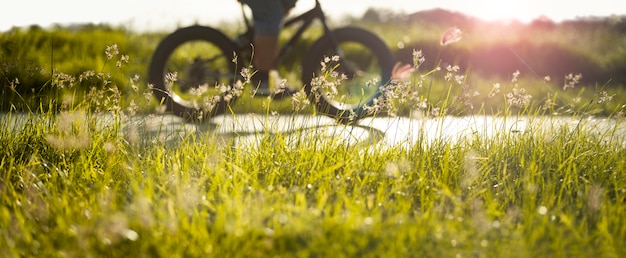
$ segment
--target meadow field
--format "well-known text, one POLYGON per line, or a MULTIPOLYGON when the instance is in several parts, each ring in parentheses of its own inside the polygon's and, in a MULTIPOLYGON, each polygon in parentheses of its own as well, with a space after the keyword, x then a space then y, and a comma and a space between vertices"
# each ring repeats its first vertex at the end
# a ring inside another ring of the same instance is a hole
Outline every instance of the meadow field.
MULTIPOLYGON (((626 96, 622 70, 626 59, 625 34, 616 27, 584 24, 512 29, 506 26, 481 35, 479 27, 460 27, 465 37, 447 46, 438 45, 442 33, 450 26, 402 20, 389 24, 361 22, 386 40, 398 58, 418 69, 385 93, 394 98, 375 116, 431 121, 453 116, 471 117, 490 116, 505 120, 567 118, 572 122, 548 131, 537 128, 493 128, 494 135, 477 130, 460 139, 420 140, 397 146, 384 146, 375 142, 352 144, 341 137, 320 136, 313 131, 299 131, 297 123, 289 133, 276 133, 268 117, 316 116, 314 107, 301 107, 290 99, 274 102, 244 94, 228 114, 234 119, 254 111, 265 128, 250 135, 254 144, 243 144, 213 130, 171 135, 146 134, 129 124, 142 123, 138 116, 163 116, 145 80, 146 66, 158 41, 167 33, 136 33, 106 26, 83 26, 76 28, 19 28, 0 34, 1 120, 0 139, 0 257, 484 257, 625 257, 626 253, 626 140, 623 129, 626 96), (602 130, 587 130, 587 125, 601 122, 609 125, 602 130), (26 119, 18 127, 9 121, 18 115, 26 119), (517 61, 516 65, 504 62, 505 54, 517 61), (562 53, 539 60, 547 51, 562 53)), ((298 78, 283 66, 280 71, 293 82, 298 78)), ((326 126, 350 128, 355 124, 334 124, 326 126)))

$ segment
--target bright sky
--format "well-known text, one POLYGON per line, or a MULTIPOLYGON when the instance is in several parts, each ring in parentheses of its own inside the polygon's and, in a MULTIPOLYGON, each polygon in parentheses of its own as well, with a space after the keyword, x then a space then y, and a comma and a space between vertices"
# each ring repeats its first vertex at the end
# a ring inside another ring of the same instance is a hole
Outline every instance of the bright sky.
MULTIPOLYGON (((180 25, 189 25, 196 22, 209 25, 222 21, 240 20, 240 7, 236 0, 111 0, 104 1, 84 0, 11 0, 10 4, 4 4, 0 21, 0 31, 5 31, 14 26, 25 26, 36 24, 46 27, 54 23, 66 24, 73 23, 108 23, 114 25, 121 25, 138 30, 172 29, 180 25)), ((626 3, 614 0, 447 0, 433 0, 429 1, 411 0, 320 0, 323 8, 329 16, 334 17, 349 14, 360 16, 369 7, 386 8, 407 13, 435 8, 442 8, 467 14, 487 20, 509 19, 514 18, 525 22, 544 15, 556 21, 586 16, 626 15, 626 3)), ((299 0, 294 13, 305 10, 313 6, 314 0, 299 0)))

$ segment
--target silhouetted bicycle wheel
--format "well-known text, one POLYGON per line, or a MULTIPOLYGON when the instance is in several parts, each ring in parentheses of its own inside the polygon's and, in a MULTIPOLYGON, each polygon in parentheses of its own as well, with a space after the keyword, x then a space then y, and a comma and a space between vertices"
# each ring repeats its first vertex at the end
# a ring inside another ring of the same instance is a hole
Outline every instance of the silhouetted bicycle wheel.
POLYGON ((237 98, 232 94, 233 88, 233 83, 238 75, 235 72, 237 68, 233 60, 235 56, 235 44, 220 31, 208 27, 198 26, 192 26, 177 30, 164 38, 159 44, 153 55, 149 68, 149 80, 153 87, 153 93, 166 108, 166 112, 171 112, 179 116, 197 119, 223 113, 230 102, 237 98))
POLYGON ((374 100, 382 95, 380 87, 390 81, 392 68, 394 63, 392 53, 383 41, 376 35, 366 30, 353 27, 347 27, 334 30, 321 38, 313 44, 304 58, 302 66, 303 70, 302 78, 307 93, 317 104, 318 112, 334 117, 344 123, 357 120, 370 114, 365 107, 374 105, 374 100))

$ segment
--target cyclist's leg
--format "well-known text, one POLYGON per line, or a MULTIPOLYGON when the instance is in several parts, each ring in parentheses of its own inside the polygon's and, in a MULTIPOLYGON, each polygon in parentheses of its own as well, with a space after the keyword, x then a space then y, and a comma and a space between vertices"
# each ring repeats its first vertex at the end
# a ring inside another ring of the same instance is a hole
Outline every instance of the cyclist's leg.
POLYGON ((294 0, 243 0, 242 2, 250 7, 252 11, 255 29, 254 50, 254 58, 253 63, 255 67, 256 71, 253 82, 255 86, 259 86, 258 94, 266 95, 270 95, 269 86, 269 72, 274 68, 278 47, 278 36, 280 32, 285 14, 289 8, 293 7, 294 0), (283 3, 286 1, 292 3, 283 3))
POLYGON ((262 71, 268 71, 273 68, 274 60, 277 54, 278 38, 284 16, 285 11, 283 6, 281 0, 243 0, 242 2, 249 6, 252 11, 255 30, 254 49, 255 51, 254 56, 255 60, 254 61, 255 69, 262 71))

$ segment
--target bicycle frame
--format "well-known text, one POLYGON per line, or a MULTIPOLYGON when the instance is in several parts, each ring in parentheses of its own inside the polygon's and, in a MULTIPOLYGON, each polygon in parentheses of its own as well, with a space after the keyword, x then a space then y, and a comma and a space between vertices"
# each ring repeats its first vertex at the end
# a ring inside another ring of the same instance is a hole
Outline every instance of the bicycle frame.
MULTIPOLYGON (((329 34, 330 29, 326 22, 326 17, 318 0, 315 0, 315 6, 310 10, 291 18, 289 18, 285 21, 283 26, 286 28, 294 26, 298 23, 302 22, 293 36, 291 36, 285 44, 279 47, 278 54, 274 64, 275 68, 283 61, 291 49, 301 38, 302 34, 310 27, 313 22, 317 19, 321 22, 325 34, 329 34)), ((247 28, 247 31, 243 35, 249 36, 248 40, 252 41, 254 33, 254 28, 244 11, 242 11, 247 28)), ((336 45, 335 40, 331 38, 333 45, 336 45)))

